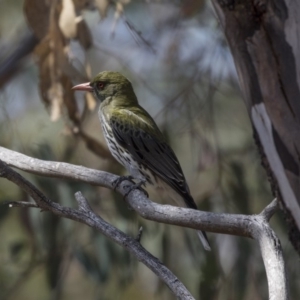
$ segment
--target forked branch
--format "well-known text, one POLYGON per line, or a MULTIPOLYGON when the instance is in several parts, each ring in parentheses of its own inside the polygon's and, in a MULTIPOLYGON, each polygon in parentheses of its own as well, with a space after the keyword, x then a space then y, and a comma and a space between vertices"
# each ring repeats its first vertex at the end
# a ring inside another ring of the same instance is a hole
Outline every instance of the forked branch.
POLYGON ((77 221, 87 225, 97 230, 127 250, 156 274, 170 289, 174 293, 178 299, 184 299, 193 300, 194 298, 186 288, 170 270, 166 267, 155 257, 142 246, 139 241, 127 235, 105 221, 99 216, 95 214, 87 201, 80 191, 75 194, 78 205, 78 209, 64 207, 59 204, 52 201, 48 198, 32 184, 18 173, 13 170, 0 160, 0 177, 3 177, 14 183, 31 196, 35 203, 17 201, 13 202, 6 202, 11 207, 27 207, 40 208, 45 211, 49 211, 58 216, 77 221))
MULTIPOLYGON (((98 230, 111 239, 128 250, 162 279, 179 299, 193 299, 191 295, 176 277, 154 257, 143 248, 137 240, 129 237, 106 222, 93 212, 87 202, 80 193, 76 195, 79 206, 78 210, 71 208, 63 207, 47 198, 29 182, 7 166, 12 166, 25 171, 44 176, 71 179, 113 189, 113 183, 118 177, 112 174, 66 163, 43 161, 0 147, 0 170, 0 176, 12 181, 28 193, 35 201, 38 207, 52 212, 57 215, 81 222, 98 230)), ((126 199, 129 205, 144 218, 154 221, 213 232, 248 237, 252 238, 258 242, 266 270, 269 289, 269 299, 283 300, 288 299, 288 293, 285 267, 280 243, 276 235, 267 222, 276 211, 277 203, 276 199, 258 215, 224 214, 219 214, 166 205, 160 205, 149 200, 144 193, 138 190, 133 190, 126 199)), ((117 190, 124 196, 127 191, 126 186, 131 185, 126 181, 121 183, 117 190)), ((10 204, 22 206, 20 202, 10 204)))

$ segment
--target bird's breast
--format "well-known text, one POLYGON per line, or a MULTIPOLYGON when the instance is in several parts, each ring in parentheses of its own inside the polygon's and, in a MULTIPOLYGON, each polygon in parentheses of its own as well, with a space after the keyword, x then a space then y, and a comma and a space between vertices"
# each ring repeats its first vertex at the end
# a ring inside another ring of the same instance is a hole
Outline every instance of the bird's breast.
POLYGON ((103 134, 104 136, 109 149, 115 159, 121 164, 128 170, 129 170, 129 168, 135 167, 135 163, 136 164, 128 150, 121 146, 114 137, 112 129, 108 121, 108 118, 103 113, 99 112, 99 116, 102 128, 103 134))

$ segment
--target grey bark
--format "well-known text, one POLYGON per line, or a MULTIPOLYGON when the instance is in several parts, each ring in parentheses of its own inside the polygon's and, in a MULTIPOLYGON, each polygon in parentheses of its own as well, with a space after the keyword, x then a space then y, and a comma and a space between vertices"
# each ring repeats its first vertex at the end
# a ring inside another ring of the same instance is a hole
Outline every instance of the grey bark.
POLYGON ((124 233, 111 225, 95 214, 85 198, 80 192, 74 193, 78 204, 78 209, 64 207, 59 204, 54 202, 47 197, 33 185, 19 174, 7 166, 4 162, 0 160, 0 177, 4 177, 17 185, 27 193, 36 203, 23 202, 19 201, 6 203, 11 207, 28 207, 39 208, 45 211, 49 211, 58 216, 77 221, 87 225, 97 230, 127 250, 156 274, 170 289, 174 293, 178 299, 186 300, 194 300, 194 298, 178 278, 165 266, 142 246, 140 242, 124 233))
POLYGON ((299 25, 300 1, 278 0, 245 0, 241 1, 229 0, 212 0, 215 10, 225 34, 234 59, 244 100, 253 125, 255 138, 274 193, 279 200, 289 226, 289 232, 290 240, 300 255, 300 134, 300 58, 299 54, 300 46, 300 29, 299 25))
MULTIPOLYGON (((35 204, 30 204, 19 202, 10 203, 14 206, 39 207, 52 212, 60 216, 72 219, 81 222, 98 230, 128 250, 162 279, 179 299, 192 299, 185 287, 171 272, 141 246, 138 241, 131 239, 118 230, 111 230, 112 226, 104 221, 92 211, 85 199, 78 193, 76 197, 79 204, 79 210, 63 207, 47 198, 30 183, 25 179, 6 165, 12 166, 27 172, 39 175, 60 178, 71 179, 113 189, 113 183, 118 177, 112 174, 65 163, 40 160, 0 147, 0 176, 12 181, 23 189, 35 200, 35 204)), ((144 218, 155 221, 170 224, 211 232, 229 234, 253 238, 259 245, 266 270, 269 290, 269 299, 276 300, 288 299, 287 277, 280 242, 274 232, 270 227, 268 221, 277 209, 277 200, 275 200, 258 215, 221 214, 199 211, 167 205, 160 205, 149 200, 141 190, 134 190, 125 198, 129 205, 144 218)), ((124 181, 116 190, 124 196, 127 191, 127 187, 132 183, 124 181)))

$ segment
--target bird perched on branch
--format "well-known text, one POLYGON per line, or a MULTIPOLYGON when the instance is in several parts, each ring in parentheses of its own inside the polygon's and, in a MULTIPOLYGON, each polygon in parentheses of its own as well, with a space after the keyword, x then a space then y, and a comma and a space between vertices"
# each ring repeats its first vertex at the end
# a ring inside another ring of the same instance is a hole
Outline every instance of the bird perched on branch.
MULTIPOLYGON (((130 81, 118 72, 105 71, 100 73, 90 82, 77 85, 72 88, 75 90, 88 91, 93 93, 96 98, 100 102, 99 115, 104 135, 109 148, 115 159, 125 167, 131 175, 130 177, 138 181, 134 186, 135 188, 148 184, 152 185, 167 193, 167 195, 179 205, 185 204, 187 208, 198 209, 192 197, 180 165, 176 156, 152 118, 139 104, 130 81)), ((199 237, 205 249, 210 251, 210 246, 205 233, 201 231, 197 231, 199 237)))

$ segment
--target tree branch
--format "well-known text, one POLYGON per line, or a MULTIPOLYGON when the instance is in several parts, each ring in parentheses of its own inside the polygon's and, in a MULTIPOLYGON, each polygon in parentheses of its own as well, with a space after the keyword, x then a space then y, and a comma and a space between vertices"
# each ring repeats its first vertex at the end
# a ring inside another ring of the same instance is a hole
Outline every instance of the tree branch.
POLYGON ((278 209, 278 201, 276 197, 260 214, 262 216, 267 220, 265 221, 269 221, 274 214, 278 209))
POLYGON ((166 267, 155 257, 151 254, 135 239, 130 237, 105 221, 99 216, 94 213, 84 196, 79 191, 75 195, 79 208, 80 209, 76 209, 64 207, 57 203, 55 203, 48 198, 31 183, 9 167, 4 162, 0 160, 0 177, 3 177, 16 184, 33 198, 36 203, 36 205, 24 202, 10 202, 8 205, 24 207, 36 207, 41 208, 46 211, 49 211, 61 217, 77 221, 87 225, 97 230, 133 254, 139 261, 143 263, 157 275, 170 289, 174 293, 178 299, 186 299, 193 300, 194 298, 186 288, 170 270, 166 267))
POLYGON ((8 205, 10 207, 14 207, 31 208, 38 208, 40 207, 36 204, 31 202, 19 201, 5 201, 4 204, 8 205))
MULTIPOLYGON (((288 292, 285 267, 280 243, 276 235, 269 225, 268 220, 276 210, 276 200, 266 207, 260 215, 220 214, 195 210, 167 205, 160 205, 149 200, 144 193, 138 190, 134 190, 126 198, 127 203, 144 218, 154 221, 213 232, 249 237, 258 241, 266 270, 268 282, 270 299, 288 299, 288 292)), ((65 163, 44 161, 29 157, 19 153, 0 147, 0 159, 9 165, 34 174, 59 178, 73 179, 95 185, 99 185, 113 189, 113 183, 118 177, 109 173, 86 168, 65 163)), ((102 232, 97 226, 97 221, 105 222, 98 216, 91 212, 88 204, 78 196, 79 210, 63 207, 56 203, 52 202, 41 193, 25 179, 22 180, 27 183, 22 188, 29 193, 39 206, 47 209, 58 215, 82 222, 97 229, 102 232), (87 219, 83 222, 82 213, 87 219), (31 195, 34 192, 36 199, 31 195), (85 212, 87 209, 90 213, 85 212)), ((13 171, 7 173, 7 167, 4 166, 0 172, 0 176, 8 179, 21 186, 21 176, 17 173, 13 171)), ((137 252, 138 246, 134 244, 136 248, 133 250, 129 241, 126 245, 118 239, 117 243, 120 244, 140 259, 137 252)), ((125 196, 127 190, 125 186, 132 184, 128 181, 124 181, 118 186, 117 191, 125 196)), ((110 231, 105 231, 104 234, 110 238, 114 236, 110 231)), ((160 265, 154 267, 151 263, 151 271, 160 265)), ((105 226, 112 226, 106 223, 105 226)), ((139 244, 135 239, 135 243, 139 244)))
MULTIPOLYGON (((146 197, 144 193, 137 189, 131 192, 125 199, 131 207, 143 217, 150 220, 154 221, 202 230, 211 232, 228 234, 248 237, 252 237, 251 226, 250 226, 253 221, 251 216, 236 214, 219 214, 184 208, 167 205, 161 205, 151 201, 146 197)), ((113 182, 119 177, 108 172, 100 171, 66 163, 39 160, 2 147, 0 147, 0 158, 10 166, 15 167, 24 171, 35 174, 45 176, 59 178, 69 179, 114 189, 113 182)), ((116 189, 125 197, 128 188, 132 183, 128 181, 123 181, 116 189)))

